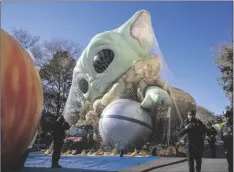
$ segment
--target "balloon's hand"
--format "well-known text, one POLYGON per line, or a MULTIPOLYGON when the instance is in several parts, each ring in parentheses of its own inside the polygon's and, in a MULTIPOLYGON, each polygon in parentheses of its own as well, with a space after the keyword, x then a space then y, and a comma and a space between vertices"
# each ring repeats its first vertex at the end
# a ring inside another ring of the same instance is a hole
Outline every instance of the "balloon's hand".
POLYGON ((168 93, 164 90, 156 86, 153 86, 149 87, 146 91, 146 93, 144 98, 141 104, 142 108, 147 109, 151 109, 154 105, 158 105, 161 106, 166 107, 171 105, 171 99, 168 93))

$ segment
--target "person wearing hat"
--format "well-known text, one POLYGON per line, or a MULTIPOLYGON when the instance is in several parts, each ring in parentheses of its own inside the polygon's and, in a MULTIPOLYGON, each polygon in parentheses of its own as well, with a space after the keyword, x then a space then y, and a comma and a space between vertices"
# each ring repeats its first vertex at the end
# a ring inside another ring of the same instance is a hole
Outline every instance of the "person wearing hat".
POLYGON ((185 140, 187 157, 188 157, 189 172, 194 172, 194 160, 196 163, 196 172, 201 172, 202 157, 204 149, 204 140, 207 129, 205 125, 200 120, 196 118, 196 111, 194 110, 192 110, 188 112, 188 114, 187 118, 181 126, 179 132, 181 136, 186 135, 185 140))
POLYGON ((214 158, 216 158, 216 144, 215 146, 217 132, 215 128, 213 127, 211 122, 208 122, 207 125, 207 137, 211 153, 211 157, 214 158))
POLYGON ((228 164, 228 168, 229 172, 233 172, 233 111, 224 111, 224 115, 226 119, 226 123, 222 126, 221 131, 221 137, 224 143, 224 147, 227 160, 228 164))

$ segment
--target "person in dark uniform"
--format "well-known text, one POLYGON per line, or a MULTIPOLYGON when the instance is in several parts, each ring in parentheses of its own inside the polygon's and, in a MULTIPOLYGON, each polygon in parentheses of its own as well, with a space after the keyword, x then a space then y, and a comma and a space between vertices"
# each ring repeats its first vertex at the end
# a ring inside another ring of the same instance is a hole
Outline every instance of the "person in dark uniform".
POLYGON ((215 128, 211 126, 213 125, 211 124, 213 123, 209 122, 207 124, 207 134, 209 146, 211 152, 211 156, 212 158, 216 158, 216 144, 215 146, 217 132, 215 128))
POLYGON ((63 115, 59 116, 55 122, 52 127, 52 135, 54 144, 53 146, 52 163, 52 168, 60 168, 63 166, 60 166, 58 162, 60 158, 61 152, 63 148, 63 145, 65 137, 65 130, 68 130, 70 128, 69 124, 65 121, 64 117, 62 116, 63 115))
POLYGON ((124 150, 120 150, 120 157, 123 157, 124 153, 124 150))
POLYGON ((157 149, 158 148, 154 147, 151 152, 151 156, 157 156, 157 149))
POLYGON ((205 125, 200 120, 196 118, 196 111, 194 110, 192 110, 188 112, 187 120, 184 121, 180 128, 179 133, 181 136, 186 135, 185 140, 187 157, 188 157, 189 172, 194 172, 194 160, 196 163, 196 172, 200 172, 201 171, 202 157, 204 149, 204 140, 207 129, 205 125))
POLYGON ((228 168, 229 172, 233 172, 233 111, 226 111, 225 110, 224 115, 226 118, 226 123, 222 126, 221 131, 221 137, 224 143, 224 147, 228 164, 228 168))

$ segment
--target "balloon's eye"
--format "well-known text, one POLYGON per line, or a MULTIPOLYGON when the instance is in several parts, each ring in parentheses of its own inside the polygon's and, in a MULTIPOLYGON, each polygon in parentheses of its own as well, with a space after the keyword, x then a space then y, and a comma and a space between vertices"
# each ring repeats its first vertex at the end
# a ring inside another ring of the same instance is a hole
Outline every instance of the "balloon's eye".
POLYGON ((82 78, 81 78, 79 79, 78 80, 78 84, 79 88, 84 95, 86 92, 87 94, 89 85, 86 79, 82 78))
POLYGON ((97 73, 101 73, 105 71, 111 63, 113 61, 114 57, 114 52, 112 50, 108 49, 103 49, 105 50, 102 50, 99 52, 98 53, 94 58, 93 63, 94 68, 97 73))

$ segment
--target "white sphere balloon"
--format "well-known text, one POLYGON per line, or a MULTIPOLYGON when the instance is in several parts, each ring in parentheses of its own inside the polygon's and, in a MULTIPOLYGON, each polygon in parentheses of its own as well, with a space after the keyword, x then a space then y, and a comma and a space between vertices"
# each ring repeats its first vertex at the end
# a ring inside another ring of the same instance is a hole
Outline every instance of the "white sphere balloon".
POLYGON ((149 135, 152 131, 152 120, 148 112, 141 108, 140 103, 126 99, 120 99, 113 102, 106 107, 103 112, 100 119, 99 124, 99 132, 105 144, 118 148, 120 150, 125 150, 131 147, 140 147, 144 145, 145 140, 149 135))

